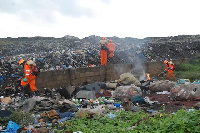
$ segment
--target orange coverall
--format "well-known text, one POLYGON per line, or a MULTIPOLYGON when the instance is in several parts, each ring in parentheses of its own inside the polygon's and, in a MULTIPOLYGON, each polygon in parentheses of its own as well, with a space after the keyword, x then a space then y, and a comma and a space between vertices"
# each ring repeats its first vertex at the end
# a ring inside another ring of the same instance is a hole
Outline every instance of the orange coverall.
POLYGON ((170 80, 175 80, 175 77, 173 71, 173 65, 169 63, 168 64, 167 62, 165 71, 168 72, 167 75, 167 79, 170 80))
POLYGON ((107 50, 101 50, 101 65, 107 65, 107 50))
POLYGON ((31 70, 30 65, 29 66, 26 62, 25 64, 24 67, 24 72, 25 76, 21 81, 21 85, 23 86, 27 86, 29 84, 32 91, 36 91, 37 89, 35 85, 35 82, 36 76, 30 73, 33 71, 31 70), (24 80, 26 77, 27 79, 27 80, 25 83, 24 80))
POLYGON ((107 65, 107 49, 108 51, 107 44, 107 40, 100 40, 101 50, 101 65, 107 65))
POLYGON ((109 43, 107 44, 109 51, 111 59, 112 57, 113 59, 115 48, 115 44, 111 43, 109 43))

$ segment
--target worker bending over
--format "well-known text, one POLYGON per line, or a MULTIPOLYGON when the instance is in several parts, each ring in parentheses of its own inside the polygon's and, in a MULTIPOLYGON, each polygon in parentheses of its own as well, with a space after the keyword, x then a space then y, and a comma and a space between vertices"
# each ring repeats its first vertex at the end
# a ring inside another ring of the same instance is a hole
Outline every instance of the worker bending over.
POLYGON ((31 91, 33 92, 37 90, 36 85, 35 87, 35 82, 37 71, 38 73, 36 66, 36 65, 32 60, 28 60, 26 61, 22 59, 19 61, 19 65, 23 65, 24 73, 24 75, 25 77, 21 79, 21 86, 27 86, 29 83, 31 91))

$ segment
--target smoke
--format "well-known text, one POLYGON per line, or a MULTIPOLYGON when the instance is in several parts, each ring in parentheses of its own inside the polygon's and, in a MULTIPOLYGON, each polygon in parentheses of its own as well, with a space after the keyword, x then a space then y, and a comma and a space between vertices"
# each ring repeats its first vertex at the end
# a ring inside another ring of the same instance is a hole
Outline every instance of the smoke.
MULTIPOLYGON (((119 53, 118 51, 117 57, 118 61, 126 63, 130 63, 134 65, 131 65, 131 68, 123 68, 127 66, 128 65, 124 65, 124 67, 120 66, 116 66, 115 69, 117 72, 118 73, 122 74, 126 72, 128 72, 134 75, 137 79, 141 81, 142 80, 146 80, 147 77, 146 76, 145 58, 144 53, 146 51, 143 51, 145 48, 147 44, 148 43, 143 42, 139 42, 137 45, 137 43, 129 46, 130 47, 126 47, 126 49, 122 50, 119 53), (121 60, 124 59, 123 61, 121 60)), ((116 59, 116 56, 115 57, 116 59)))
POLYGON ((144 62, 144 59, 143 59, 139 57, 137 57, 137 59, 135 61, 135 69, 134 67, 135 71, 137 71, 139 74, 139 81, 144 80, 146 79, 146 75, 145 70, 146 70, 144 62))
POLYGON ((114 67, 115 71, 119 74, 127 73, 128 72, 132 74, 137 78, 138 78, 139 81, 144 80, 146 80, 147 76, 146 78, 146 68, 144 62, 144 57, 140 55, 143 55, 141 54, 137 54, 133 57, 132 58, 133 62, 132 63, 130 63, 134 65, 131 65, 131 68, 130 67, 130 65, 117 65, 118 64, 114 65, 114 67), (127 67, 129 66, 129 68, 127 67))
POLYGON ((132 73, 138 73, 136 74, 140 76, 138 77, 139 81, 144 80, 146 80, 147 76, 146 78, 146 69, 145 65, 144 61, 145 63, 145 58, 141 49, 142 44, 135 52, 133 60, 134 60, 134 69, 133 67, 132 73))
POLYGON ((114 67, 115 71, 119 73, 120 74, 126 73, 128 71, 125 69, 126 68, 120 65, 114 65, 114 67))

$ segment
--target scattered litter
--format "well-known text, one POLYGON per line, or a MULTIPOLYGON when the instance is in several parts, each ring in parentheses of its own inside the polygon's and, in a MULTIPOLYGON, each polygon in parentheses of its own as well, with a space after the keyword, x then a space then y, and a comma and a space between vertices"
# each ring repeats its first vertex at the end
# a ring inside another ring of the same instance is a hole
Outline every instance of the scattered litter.
POLYGON ((156 94, 170 94, 170 92, 166 91, 162 91, 164 92, 156 92, 156 94))

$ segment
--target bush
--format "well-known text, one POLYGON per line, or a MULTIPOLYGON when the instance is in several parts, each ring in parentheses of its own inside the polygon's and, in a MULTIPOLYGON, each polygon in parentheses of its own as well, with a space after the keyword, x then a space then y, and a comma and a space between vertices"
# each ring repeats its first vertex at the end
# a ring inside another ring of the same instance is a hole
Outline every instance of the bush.
POLYGON ((28 123, 33 123, 34 121, 34 120, 31 113, 26 113, 19 111, 12 111, 12 114, 8 117, 1 118, 1 121, 6 124, 8 124, 9 121, 12 121, 19 125, 22 125, 27 126, 30 124, 28 123))
POLYGON ((178 111, 177 110, 176 114, 157 114, 155 117, 151 118, 147 121, 142 121, 139 125, 139 126, 135 128, 135 131, 138 132, 155 132, 177 133, 184 133, 188 132, 193 133, 200 132, 200 120, 199 122, 200 116, 200 111, 198 110, 193 111, 189 111, 182 109, 178 111))
POLYGON ((200 69, 200 66, 195 65, 191 64, 179 64, 178 66, 177 64, 176 71, 188 71, 195 70, 195 71, 199 69, 200 69))
POLYGON ((173 114, 166 114, 162 111, 153 117, 146 113, 142 111, 140 112, 134 112, 136 113, 125 111, 117 112, 116 114, 116 118, 101 117, 88 119, 89 118, 75 119, 69 120, 64 123, 62 123, 58 126, 63 127, 64 125, 64 130, 56 130, 56 132, 73 131, 81 131, 85 133, 112 133, 110 132, 117 133, 139 133, 143 132, 150 133, 155 132, 172 133, 177 132, 177 133, 181 132, 185 133, 186 132, 199 132, 200 130, 200 110, 190 111, 184 110, 186 109, 182 109, 173 114))
POLYGON ((200 79, 200 73, 191 71, 185 71, 187 72, 181 71, 176 71, 175 74, 176 78, 178 79, 182 78, 180 79, 190 79, 192 81, 200 79))
POLYGON ((176 69, 174 73, 175 73, 176 78, 190 79, 192 81, 200 79, 200 64, 198 60, 194 60, 193 63, 189 64, 180 64, 176 66, 176 69))

